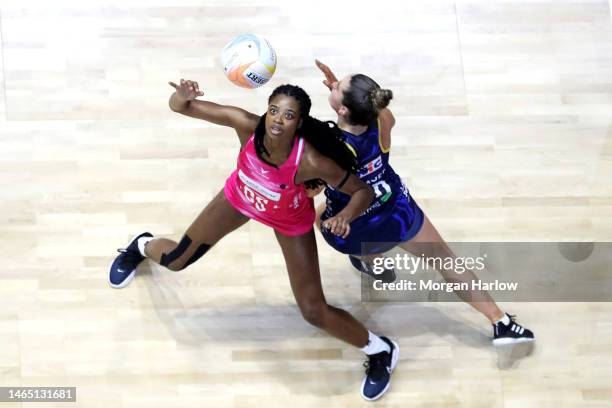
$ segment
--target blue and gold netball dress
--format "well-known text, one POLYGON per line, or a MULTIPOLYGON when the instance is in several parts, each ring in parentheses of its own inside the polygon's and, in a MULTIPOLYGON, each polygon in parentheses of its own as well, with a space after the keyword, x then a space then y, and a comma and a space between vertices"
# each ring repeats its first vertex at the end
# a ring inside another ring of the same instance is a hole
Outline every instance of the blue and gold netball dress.
MULTIPOLYGON (((323 229, 322 234, 327 242, 339 252, 355 255, 377 254, 389 250, 398 244, 409 240, 415 236, 422 226, 424 217, 422 211, 411 197, 407 188, 389 164, 389 150, 383 149, 380 139, 380 125, 378 120, 372 123, 364 133, 357 135, 342 131, 346 143, 356 156, 358 164, 358 177, 373 188, 376 196, 367 210, 351 223, 351 231, 346 239, 333 235, 329 230, 323 229)), ((350 196, 328 186, 324 191, 327 198, 326 208, 321 217, 322 221, 334 216, 344 208, 350 200, 350 196)))

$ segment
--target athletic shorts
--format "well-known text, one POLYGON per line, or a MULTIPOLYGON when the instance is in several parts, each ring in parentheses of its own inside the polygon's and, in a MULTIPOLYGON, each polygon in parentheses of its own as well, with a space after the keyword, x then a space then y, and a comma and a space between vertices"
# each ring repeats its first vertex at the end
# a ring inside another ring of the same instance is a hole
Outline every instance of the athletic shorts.
MULTIPOLYGON (((352 222, 350 233, 346 239, 333 234, 328 230, 322 229, 322 234, 328 244, 338 251, 345 254, 360 255, 378 254, 390 250, 399 244, 410 240, 418 233, 422 226, 424 219, 423 212, 409 194, 407 189, 398 195, 395 202, 386 202, 381 209, 372 214, 364 214, 352 222)), ((321 218, 321 222, 335 215, 329 204, 321 218)))

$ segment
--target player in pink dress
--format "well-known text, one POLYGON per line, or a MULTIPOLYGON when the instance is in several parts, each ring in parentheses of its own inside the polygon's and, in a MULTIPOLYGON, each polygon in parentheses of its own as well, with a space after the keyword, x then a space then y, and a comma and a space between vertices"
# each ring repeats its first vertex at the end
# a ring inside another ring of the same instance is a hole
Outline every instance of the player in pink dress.
POLYGON ((303 317, 311 324, 346 342, 363 350, 369 357, 367 375, 362 385, 362 395, 367 399, 377 399, 389 388, 391 372, 398 361, 399 349, 396 343, 370 332, 347 312, 327 304, 322 289, 313 223, 315 214, 312 198, 307 197, 306 189, 328 184, 350 196, 350 200, 342 211, 325 221, 324 226, 335 234, 346 237, 350 232, 350 223, 368 208, 374 196, 371 188, 354 175, 356 163, 354 156, 342 141, 341 133, 335 124, 321 122, 309 116, 311 103, 308 95, 300 87, 285 85, 276 88, 269 99, 267 112, 261 117, 236 107, 219 105, 212 102, 197 100, 196 97, 205 95, 199 89, 197 82, 180 80, 180 84, 170 83, 176 90, 170 98, 169 104, 173 111, 235 129, 241 144, 237 167, 227 180, 225 186, 197 217, 179 242, 145 233, 136 236, 112 263, 109 273, 109 283, 116 288, 123 288, 133 279, 137 265, 146 258, 175 271, 182 270, 200 258, 223 237, 252 218, 273 228, 285 259, 292 290, 303 317), (377 384, 375 392, 364 393, 366 383, 377 384))
POLYGON ((304 138, 297 136, 288 158, 281 164, 274 166, 263 161, 258 158, 253 134, 249 139, 238 155, 237 169, 228 178, 224 188, 224 192, 227 199, 238 211, 250 218, 255 219, 273 228, 284 235, 293 236, 304 234, 313 228, 314 215, 312 199, 307 196, 304 184, 295 184, 294 180, 300 164, 304 150, 305 143, 304 138))

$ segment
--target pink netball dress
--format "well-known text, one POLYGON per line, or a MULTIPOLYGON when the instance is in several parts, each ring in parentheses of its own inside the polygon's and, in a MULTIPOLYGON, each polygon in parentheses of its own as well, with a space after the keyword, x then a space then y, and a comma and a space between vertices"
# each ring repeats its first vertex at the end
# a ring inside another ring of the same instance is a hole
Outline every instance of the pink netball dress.
POLYGON ((225 184, 224 191, 226 197, 233 207, 243 214, 273 228, 284 235, 295 236, 308 232, 312 227, 316 216, 312 198, 308 198, 303 184, 295 185, 294 178, 302 158, 305 141, 301 138, 297 139, 287 160, 277 168, 259 159, 256 152, 254 142, 253 134, 238 155, 237 169, 230 175, 225 184))

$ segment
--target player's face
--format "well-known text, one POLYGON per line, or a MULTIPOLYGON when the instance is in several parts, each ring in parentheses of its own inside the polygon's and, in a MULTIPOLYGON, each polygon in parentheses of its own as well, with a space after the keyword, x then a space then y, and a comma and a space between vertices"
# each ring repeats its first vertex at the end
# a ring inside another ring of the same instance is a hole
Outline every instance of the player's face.
POLYGON ((338 113, 340 113, 340 111, 343 106, 342 102, 344 97, 344 92, 348 90, 350 86, 350 82, 352 75, 348 75, 341 80, 332 84, 332 89, 328 99, 331 107, 338 113))
POLYGON ((301 126, 301 113, 297 100, 287 95, 279 94, 271 100, 266 116, 265 127, 267 135, 273 138, 294 137, 297 129, 301 126))

